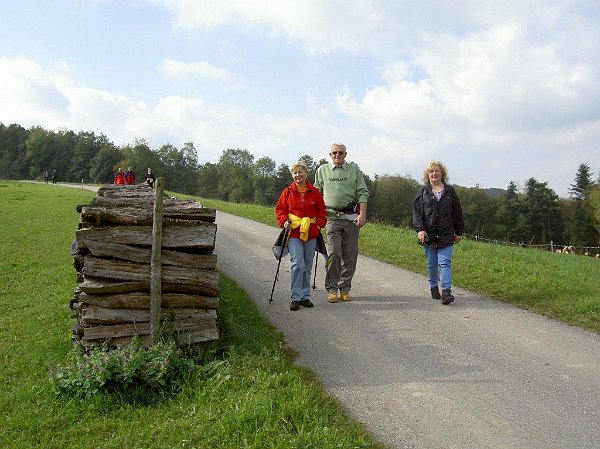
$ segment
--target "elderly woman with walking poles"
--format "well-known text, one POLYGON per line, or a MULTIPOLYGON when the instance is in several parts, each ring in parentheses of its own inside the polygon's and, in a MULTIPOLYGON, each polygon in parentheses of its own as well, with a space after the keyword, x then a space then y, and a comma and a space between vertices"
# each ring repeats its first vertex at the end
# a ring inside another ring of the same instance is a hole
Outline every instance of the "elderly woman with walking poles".
POLYGON ((415 198, 413 208, 413 226, 417 232, 418 242, 424 246, 428 275, 432 299, 441 299, 442 304, 447 305, 454 301, 451 289, 451 261, 454 243, 458 243, 464 233, 464 223, 461 205, 455 189, 448 182, 448 174, 445 166, 440 161, 432 161, 425 167, 423 175, 423 185, 419 190, 415 198), (440 296, 438 283, 441 282, 442 291, 440 296))
POLYGON ((325 205, 321 193, 311 184, 307 181, 308 171, 306 163, 300 160, 291 165, 290 170, 293 182, 283 190, 275 208, 275 215, 279 226, 289 230, 288 248, 291 260, 291 297, 290 310, 297 311, 301 306, 309 308, 314 306, 310 299, 310 283, 312 263, 317 245, 317 239, 321 228, 325 227, 326 223, 325 205))

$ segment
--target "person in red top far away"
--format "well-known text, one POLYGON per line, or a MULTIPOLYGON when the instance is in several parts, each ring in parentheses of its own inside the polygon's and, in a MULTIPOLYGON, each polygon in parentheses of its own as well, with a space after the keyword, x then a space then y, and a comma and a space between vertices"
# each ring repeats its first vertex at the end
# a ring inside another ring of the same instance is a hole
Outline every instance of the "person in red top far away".
POLYGON ((125 185, 126 183, 125 175, 122 168, 119 168, 117 173, 114 179, 114 184, 121 185, 125 185))
POLYGON ((135 175, 131 167, 128 167, 127 171, 125 174, 125 180, 127 185, 131 185, 135 184, 135 175))
POLYGON ((313 259, 317 244, 317 238, 321 230, 326 224, 325 204, 321 193, 307 181, 308 169, 305 162, 299 160, 290 167, 293 182, 283 190, 275 208, 275 215, 279 226, 290 230, 288 245, 291 262, 291 299, 290 310, 295 311, 301 306, 309 308, 314 306, 310 299, 310 281, 313 259))

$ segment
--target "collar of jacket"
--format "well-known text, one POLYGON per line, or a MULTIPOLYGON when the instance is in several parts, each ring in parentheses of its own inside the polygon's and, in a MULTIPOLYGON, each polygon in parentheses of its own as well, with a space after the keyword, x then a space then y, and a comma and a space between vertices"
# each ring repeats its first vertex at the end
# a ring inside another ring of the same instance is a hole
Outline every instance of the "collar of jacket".
POLYGON ((341 164, 343 165, 337 166, 333 161, 329 163, 332 165, 332 170, 338 169, 342 169, 346 170, 349 162, 345 161, 341 164))
MULTIPOLYGON (((307 180, 306 183, 306 190, 307 192, 314 189, 314 186, 310 183, 307 180)), ((289 187, 292 191, 298 192, 298 190, 297 186, 295 182, 292 182, 289 187)))
MULTIPOLYGON (((431 185, 432 184, 428 182, 428 183, 424 185, 427 191, 433 195, 433 189, 431 185)), ((451 187, 449 184, 445 183, 443 183, 444 187, 442 194, 443 195, 448 191, 452 188, 451 187)))

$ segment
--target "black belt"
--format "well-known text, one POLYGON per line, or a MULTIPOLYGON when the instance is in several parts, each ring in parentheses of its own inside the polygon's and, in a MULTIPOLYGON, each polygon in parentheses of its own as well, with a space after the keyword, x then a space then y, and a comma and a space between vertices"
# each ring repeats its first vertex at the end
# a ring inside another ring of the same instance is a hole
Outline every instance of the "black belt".
POLYGON ((333 210, 339 213, 343 213, 350 214, 354 213, 354 211, 353 209, 343 208, 336 208, 329 206, 326 205, 326 209, 333 210))

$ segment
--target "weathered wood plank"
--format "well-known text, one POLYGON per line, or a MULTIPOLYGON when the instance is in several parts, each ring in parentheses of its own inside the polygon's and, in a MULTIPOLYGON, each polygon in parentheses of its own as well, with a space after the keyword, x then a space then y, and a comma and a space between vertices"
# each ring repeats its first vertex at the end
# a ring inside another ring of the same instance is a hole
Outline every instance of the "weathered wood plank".
POLYGON ((83 335, 88 340, 103 338, 131 337, 135 335, 150 335, 150 323, 141 323, 109 325, 102 325, 84 328, 83 335))
MULTIPOLYGON (((150 265, 121 261, 98 258, 91 256, 86 256, 82 273, 86 277, 99 278, 117 281, 129 281, 150 283, 150 265)), ((196 286, 201 289, 206 288, 213 290, 218 290, 219 273, 215 271, 173 266, 164 266, 161 277, 164 284, 182 284, 196 286)))
MULTIPOLYGON (((152 243, 152 231, 150 226, 116 226, 105 228, 84 228, 76 231, 76 237, 80 248, 87 247, 87 242, 92 240, 101 243, 116 243, 128 245, 140 245, 150 247, 152 243)), ((192 248, 203 251, 211 251, 214 249, 216 236, 216 223, 203 223, 199 226, 189 227, 165 227, 163 233, 162 248, 192 248)))
POLYGON ((154 192, 151 187, 144 183, 129 185, 124 185, 106 184, 101 187, 97 190, 96 197, 112 196, 116 196, 131 197, 139 196, 154 197, 154 192))
MULTIPOLYGON (((108 340, 102 339, 89 339, 83 338, 77 341, 78 344, 85 349, 90 349, 101 345, 107 340, 109 347, 115 348, 119 346, 129 346, 132 341, 133 336, 124 336, 122 337, 116 337, 108 340)), ((140 335, 139 338, 140 338, 142 347, 146 348, 150 348, 152 345, 152 343, 150 335, 140 335)))
POLYGON ((149 292, 149 281, 145 282, 117 282, 113 280, 102 279, 100 278, 95 278, 91 276, 85 276, 84 281, 79 284, 79 289, 87 294, 96 294, 100 295, 125 293, 134 292, 149 292))
MULTIPOLYGON (((150 263, 151 248, 130 245, 126 245, 114 243, 104 243, 93 240, 87 240, 86 243, 92 255, 98 257, 109 257, 132 262, 145 263, 150 263)), ((212 270, 216 269, 217 255, 212 253, 206 254, 192 254, 173 250, 163 249, 162 254, 162 261, 163 265, 170 265, 203 269, 212 270)), ((83 266, 83 261, 78 260, 79 266, 83 266)))
MULTIPOLYGON (((96 294, 100 295, 137 292, 144 292, 149 293, 150 286, 149 281, 141 282, 121 282, 108 279, 96 278, 90 276, 86 276, 83 282, 79 284, 80 289, 87 294, 96 294)), ((162 283, 162 289, 164 293, 175 293, 212 296, 219 296, 218 283, 216 286, 208 285, 195 285, 172 283, 162 283)))
MULTIPOLYGON (((138 207, 143 208, 152 207, 154 196, 144 196, 134 197, 136 196, 125 197, 120 195, 118 196, 97 196, 92 199, 91 206, 104 207, 138 207)), ((199 206, 198 202, 192 199, 186 200, 182 200, 174 198, 164 198, 164 204, 168 206, 174 205, 189 204, 199 206)))
MULTIPOLYGON (((82 314, 83 321, 86 325, 95 324, 116 324, 150 322, 150 309, 113 309, 89 305, 83 309, 82 314)), ((216 319, 216 311, 207 309, 177 308, 161 309, 160 319, 163 320, 183 321, 196 320, 216 319)))
MULTIPOLYGON (((83 207, 81 213, 82 222, 86 227, 104 225, 142 225, 147 226, 152 225, 153 216, 152 203, 148 203, 147 207, 126 207, 114 208, 87 206, 83 207)), ((171 205, 164 208, 163 213, 163 217, 172 224, 187 220, 191 220, 205 222, 214 222, 216 217, 216 209, 201 208, 198 203, 193 204, 185 203, 186 204, 171 205)))
MULTIPOLYGON (((79 301, 84 304, 90 304, 102 307, 111 308, 148 309, 150 306, 150 301, 149 294, 138 292, 130 293, 108 295, 97 295, 82 293, 79 296, 79 301)), ((185 294, 166 293, 162 295, 161 307, 166 308, 195 308, 218 309, 219 305, 219 298, 204 296, 185 294)))
POLYGON ((176 341, 178 346, 185 346, 205 342, 219 339, 219 332, 217 328, 209 328, 187 332, 180 332, 175 335, 176 341))
POLYGON ((162 283, 162 256, 161 252, 163 231, 162 227, 163 219, 163 206, 164 178, 160 177, 156 179, 155 188, 155 198, 153 212, 152 244, 150 270, 150 319, 151 337, 154 345, 158 341, 160 326, 162 283))

